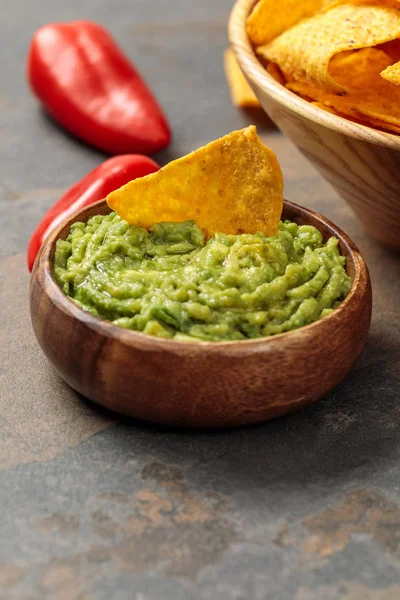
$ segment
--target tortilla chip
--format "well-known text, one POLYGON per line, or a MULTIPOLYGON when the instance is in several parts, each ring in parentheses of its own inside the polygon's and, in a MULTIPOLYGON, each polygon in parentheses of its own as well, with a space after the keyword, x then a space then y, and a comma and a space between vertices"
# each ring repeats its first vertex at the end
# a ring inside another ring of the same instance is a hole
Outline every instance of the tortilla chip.
POLYGON ((392 60, 395 64, 388 66, 385 70, 381 72, 381 76, 385 79, 391 83, 395 85, 400 85, 400 39, 397 39, 378 46, 382 50, 388 55, 390 56, 392 60))
POLYGON ((345 4, 361 5, 378 6, 383 6, 397 8, 398 10, 399 6, 400 0, 324 0, 322 11, 327 11, 337 6, 345 4))
MULTIPOLYGON (((350 121, 359 122, 355 119, 351 119, 348 115, 344 115, 337 111, 336 109, 321 102, 309 100, 312 105, 333 115, 341 117, 347 120, 352 120, 350 121)), ((369 126, 369 123, 364 123, 364 124, 369 126)))
POLYGON ((330 68, 330 62, 333 57, 340 52, 375 46, 400 37, 400 11, 392 8, 373 6, 342 5, 324 13, 319 14, 299 24, 283 34, 269 44, 257 49, 258 53, 265 58, 278 64, 285 76, 328 91, 346 91, 351 79, 339 82, 330 68))
POLYGON ((327 106, 320 102, 313 101, 311 104, 325 111, 335 115, 337 116, 341 116, 333 107, 327 106))
POLYGON ((397 132, 400 127, 400 89, 384 80, 379 74, 391 64, 392 59, 382 50, 375 48, 366 48, 353 52, 346 52, 337 55, 331 60, 330 71, 337 81, 347 86, 349 91, 343 94, 331 94, 302 82, 291 82, 287 84, 288 88, 302 96, 320 103, 328 107, 333 107, 336 111, 357 121, 364 121, 371 125, 397 132))
POLYGON ((399 86, 400 84, 400 62, 395 63, 395 64, 388 66, 385 70, 381 72, 381 77, 383 78, 392 84, 399 86))
POLYGON ((359 124, 370 127, 374 124, 369 120, 361 115, 358 115, 358 118, 352 115, 352 116, 342 114, 332 107, 319 102, 311 102, 311 104, 329 113, 339 117, 343 118, 347 121, 353 122, 359 124))
POLYGON ((253 9, 247 20, 247 31, 250 41, 256 46, 263 45, 268 43, 304 18, 310 17, 318 11, 323 4, 324 0, 280 0, 277 6, 276 0, 260 0, 253 9))
POLYGON ((155 223, 165 221, 180 222, 193 219, 209 238, 217 232, 231 234, 263 232, 267 235, 276 235, 283 207, 283 180, 281 170, 275 154, 262 143, 254 125, 240 131, 236 131, 199 149, 188 155, 170 163, 156 173, 134 180, 108 195, 107 203, 122 219, 148 229, 155 223))
POLYGON ((392 123, 382 121, 378 119, 376 119, 369 117, 368 120, 371 126, 384 130, 387 132, 393 133, 400 134, 400 126, 398 126, 392 123))
POLYGON ((231 49, 226 49, 224 53, 224 65, 226 77, 230 90, 232 102, 236 106, 240 108, 249 108, 260 107, 260 104, 255 94, 248 83, 231 49))
POLYGON ((282 72, 278 66, 274 63, 273 62, 269 62, 266 68, 267 72, 279 83, 282 85, 286 85, 286 80, 282 72))
POLYGON ((386 132, 400 134, 400 127, 397 127, 396 125, 385 123, 377 119, 374 119, 354 112, 351 116, 342 114, 337 111, 332 107, 319 102, 311 102, 311 104, 325 111, 347 120, 364 126, 376 128, 380 129, 386 132))

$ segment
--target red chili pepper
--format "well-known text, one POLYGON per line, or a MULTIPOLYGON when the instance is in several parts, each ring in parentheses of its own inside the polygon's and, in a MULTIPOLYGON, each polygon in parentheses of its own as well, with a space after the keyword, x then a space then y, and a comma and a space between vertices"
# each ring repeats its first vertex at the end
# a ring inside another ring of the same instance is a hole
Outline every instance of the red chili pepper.
POLYGON ((138 155, 122 155, 107 160, 93 170, 74 185, 50 208, 34 232, 29 242, 27 251, 28 267, 31 272, 37 254, 45 238, 58 224, 78 210, 106 197, 111 192, 136 178, 144 176, 158 170, 159 166, 149 157, 138 155))
POLYGON ((31 44, 28 60, 28 78, 34 92, 54 119, 75 136, 109 154, 139 153, 151 154, 167 146, 170 141, 170 129, 159 105, 140 75, 108 32, 98 24, 88 21, 74 21, 76 22, 47 24, 36 32, 31 44))

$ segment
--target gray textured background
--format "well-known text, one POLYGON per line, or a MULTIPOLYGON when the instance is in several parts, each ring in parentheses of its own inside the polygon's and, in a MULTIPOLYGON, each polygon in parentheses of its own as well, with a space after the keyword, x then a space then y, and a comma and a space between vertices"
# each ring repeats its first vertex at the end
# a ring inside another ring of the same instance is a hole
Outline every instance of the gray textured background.
POLYGON ((163 163, 252 120, 232 107, 222 70, 222 53, 227 43, 225 27, 232 0, 185 2, 177 0, 71 0, 67 3, 60 0, 0 0, 1 72, 0 113, 0 273, 0 595, 1 599, 102 600, 217 599, 314 600, 397 600, 400 596, 399 394, 400 390, 400 260, 364 235, 349 209, 282 135, 260 119, 259 130, 281 160, 286 182, 286 197, 324 213, 344 229, 360 247, 371 269, 375 302, 373 323, 367 348, 353 373, 323 401, 300 413, 264 425, 227 432, 179 432, 129 421, 116 422, 116 418, 84 402, 55 375, 35 343, 30 327, 27 303, 28 278, 24 253, 28 237, 42 214, 70 185, 103 160, 104 156, 72 139, 46 118, 27 89, 24 75, 26 50, 35 28, 48 21, 90 18, 105 24, 144 73, 169 116, 175 136, 171 148, 155 157, 163 163))

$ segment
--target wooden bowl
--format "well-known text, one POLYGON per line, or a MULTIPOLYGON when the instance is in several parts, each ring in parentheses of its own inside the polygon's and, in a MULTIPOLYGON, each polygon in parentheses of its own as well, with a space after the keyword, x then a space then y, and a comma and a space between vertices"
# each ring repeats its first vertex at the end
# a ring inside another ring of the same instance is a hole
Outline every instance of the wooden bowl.
POLYGON ((83 311, 64 295, 52 276, 56 240, 67 236, 71 223, 99 214, 107 214, 110 210, 104 200, 83 210, 59 226, 48 238, 37 257, 31 279, 30 294, 31 317, 34 331, 41 347, 54 367, 70 386, 93 401, 120 413, 159 423, 189 427, 224 427, 255 423, 298 409, 322 397, 346 376, 364 347, 371 320, 371 286, 367 267, 358 250, 345 234, 323 217, 286 201, 283 216, 300 224, 315 224, 325 237, 336 236, 340 241, 341 251, 347 258, 347 269, 353 283, 350 293, 338 309, 323 319, 297 330, 263 339, 234 342, 180 342, 162 339, 123 329, 83 311))
POLYGON ((256 0, 237 0, 230 17, 229 36, 232 48, 245 75, 267 114, 332 185, 349 204, 366 230, 381 243, 396 250, 400 250, 400 137, 357 124, 329 113, 300 98, 280 84, 268 74, 259 61, 249 41, 246 31, 246 20, 256 0))

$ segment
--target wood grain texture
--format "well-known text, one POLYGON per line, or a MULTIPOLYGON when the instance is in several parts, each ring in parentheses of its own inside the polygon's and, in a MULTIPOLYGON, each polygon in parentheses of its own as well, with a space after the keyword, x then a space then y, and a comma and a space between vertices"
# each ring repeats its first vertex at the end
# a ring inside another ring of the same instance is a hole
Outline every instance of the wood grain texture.
POLYGON ((341 251, 347 258, 347 270, 353 282, 349 295, 339 308, 326 318, 295 331, 264 339, 235 342, 207 343, 183 343, 155 338, 123 329, 82 311, 62 293, 51 275, 56 239, 66 237, 71 223, 96 214, 106 214, 110 210, 103 200, 79 213, 59 227, 48 239, 37 258, 31 279, 30 298, 32 324, 40 345, 54 367, 73 388, 92 400, 117 412, 160 423, 188 427, 228 427, 258 422, 293 411, 322 397, 347 375, 364 347, 371 320, 371 286, 367 267, 358 250, 347 236, 326 219, 311 211, 286 202, 283 216, 299 223, 316 225, 326 238, 335 235, 340 241, 341 251))
POLYGON ((237 0, 231 15, 229 26, 229 37, 232 48, 243 71, 266 113, 312 163, 324 177, 349 204, 366 230, 379 242, 400 252, 400 137, 357 124, 327 112, 313 105, 285 88, 269 75, 258 60, 248 39, 246 31, 246 20, 254 4, 254 0, 237 0))

